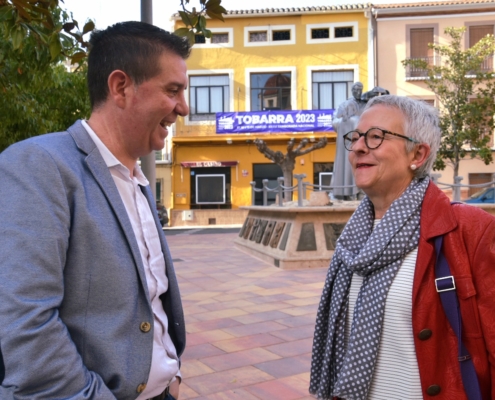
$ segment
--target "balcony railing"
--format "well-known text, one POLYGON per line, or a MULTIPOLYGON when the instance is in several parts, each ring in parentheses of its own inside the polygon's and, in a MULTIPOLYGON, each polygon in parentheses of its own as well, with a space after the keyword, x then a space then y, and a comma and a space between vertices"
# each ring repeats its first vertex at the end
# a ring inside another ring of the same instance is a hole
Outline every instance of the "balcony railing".
MULTIPOLYGON (((423 68, 416 67, 411 65, 406 65, 406 79, 419 79, 428 77, 427 69, 423 68)), ((425 61, 429 65, 438 65, 439 61, 439 57, 433 56, 423 57, 409 58, 406 60, 420 60, 425 61)))

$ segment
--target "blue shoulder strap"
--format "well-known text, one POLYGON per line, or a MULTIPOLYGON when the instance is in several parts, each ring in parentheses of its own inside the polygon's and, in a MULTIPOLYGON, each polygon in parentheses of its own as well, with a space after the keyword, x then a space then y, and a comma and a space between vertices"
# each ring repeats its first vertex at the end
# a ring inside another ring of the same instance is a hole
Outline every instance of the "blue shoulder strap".
POLYGON ((478 379, 472 360, 462 341, 462 323, 460 309, 456 291, 455 280, 451 273, 449 265, 442 251, 443 239, 443 235, 435 238, 436 261, 435 270, 435 283, 437 292, 439 293, 443 308, 448 320, 458 339, 458 358, 460 365, 462 380, 466 394, 469 400, 482 400, 478 379))

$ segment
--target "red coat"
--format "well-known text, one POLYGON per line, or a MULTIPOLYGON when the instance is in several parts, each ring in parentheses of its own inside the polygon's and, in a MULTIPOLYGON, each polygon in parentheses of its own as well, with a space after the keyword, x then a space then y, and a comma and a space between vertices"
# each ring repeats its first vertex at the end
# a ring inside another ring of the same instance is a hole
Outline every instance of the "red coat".
POLYGON ((433 238, 444 234, 443 251, 448 261, 456 283, 462 318, 462 334, 463 340, 473 360, 480 384, 484 400, 495 399, 495 218, 477 207, 466 205, 451 205, 449 199, 433 184, 429 184, 422 207, 418 254, 413 286, 412 325, 424 399, 463 400, 467 398, 463 388, 457 354, 457 339, 446 317, 434 283, 435 256, 433 238))

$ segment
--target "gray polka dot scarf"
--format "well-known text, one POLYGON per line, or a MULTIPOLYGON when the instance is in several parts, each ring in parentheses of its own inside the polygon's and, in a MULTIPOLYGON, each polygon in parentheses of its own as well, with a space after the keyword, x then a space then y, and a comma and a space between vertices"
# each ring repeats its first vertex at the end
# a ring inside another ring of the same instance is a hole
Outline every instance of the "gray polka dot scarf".
POLYGON ((309 391, 320 399, 331 399, 335 396, 349 400, 362 400, 367 398, 372 378, 380 341, 385 304, 388 292, 406 254, 417 247, 419 239, 419 228, 421 205, 430 180, 426 177, 420 180, 414 179, 400 198, 394 201, 378 225, 373 231, 374 211, 371 201, 365 197, 347 224, 339 239, 327 276, 318 310, 313 345, 310 386, 309 391), (347 350, 344 343, 344 332, 350 285, 353 273, 365 277, 357 299, 347 350))

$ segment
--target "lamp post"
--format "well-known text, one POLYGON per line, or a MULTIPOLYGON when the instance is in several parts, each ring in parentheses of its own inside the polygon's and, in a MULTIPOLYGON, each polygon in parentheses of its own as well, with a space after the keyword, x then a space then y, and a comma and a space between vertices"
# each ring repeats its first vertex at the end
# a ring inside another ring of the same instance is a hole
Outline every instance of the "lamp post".
MULTIPOLYGON (((155 153, 153 150, 151 153, 141 158, 141 167, 144 174, 148 180, 150 184, 150 188, 156 201, 156 168, 155 153)), ((152 0, 141 0, 141 21, 146 23, 153 24, 152 7, 152 0)))

